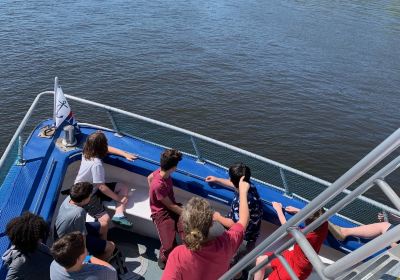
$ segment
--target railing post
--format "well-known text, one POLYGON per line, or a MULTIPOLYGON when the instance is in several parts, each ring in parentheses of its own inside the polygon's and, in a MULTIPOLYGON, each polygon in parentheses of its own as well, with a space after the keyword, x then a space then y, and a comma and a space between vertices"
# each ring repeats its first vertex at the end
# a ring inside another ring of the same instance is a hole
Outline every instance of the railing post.
POLYGON ((284 170, 281 168, 279 168, 280 173, 283 184, 285 191, 285 195, 289 197, 292 197, 293 195, 290 190, 289 187, 288 183, 287 182, 286 175, 285 177, 284 170))
POLYGON ((380 179, 376 179, 375 182, 381 189, 387 197, 393 204, 399 211, 400 209, 400 199, 399 197, 394 191, 387 183, 386 181, 380 179))
POLYGON ((202 163, 204 163, 204 161, 201 155, 200 150, 199 150, 194 137, 192 136, 190 136, 191 141, 197 157, 197 162, 202 163))
POLYGON ((25 165, 25 162, 23 154, 23 141, 22 136, 18 136, 18 148, 17 161, 17 165, 25 165))
POLYGON ((123 136, 117 125, 113 116, 110 110, 106 109, 108 110, 106 110, 109 117, 114 130, 116 131, 116 136, 122 137, 123 136))

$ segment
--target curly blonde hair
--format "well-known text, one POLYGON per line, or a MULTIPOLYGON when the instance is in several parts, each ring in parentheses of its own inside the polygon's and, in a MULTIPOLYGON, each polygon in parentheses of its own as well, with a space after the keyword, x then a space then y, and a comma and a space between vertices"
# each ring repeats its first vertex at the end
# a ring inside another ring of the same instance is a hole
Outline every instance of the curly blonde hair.
POLYGON ((194 197, 189 200, 189 201, 183 208, 182 216, 182 221, 185 235, 184 240, 186 247, 193 251, 199 250, 203 244, 207 239, 209 232, 210 227, 212 226, 213 220, 213 214, 214 212, 208 201, 202 198, 194 197))

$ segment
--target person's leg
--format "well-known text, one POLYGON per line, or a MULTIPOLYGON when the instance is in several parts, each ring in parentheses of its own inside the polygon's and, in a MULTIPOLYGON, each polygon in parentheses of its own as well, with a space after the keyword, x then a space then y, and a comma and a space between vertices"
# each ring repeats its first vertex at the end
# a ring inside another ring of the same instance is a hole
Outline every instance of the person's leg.
POLYGON ((132 222, 130 222, 124 213, 126 208, 126 204, 128 201, 128 192, 129 194, 128 186, 122 183, 108 183, 107 186, 113 191, 117 194, 124 197, 127 201, 124 203, 116 202, 116 206, 115 213, 112 219, 112 221, 122 226, 126 227, 130 227, 132 226, 132 222))
POLYGON ((384 233, 388 230, 391 225, 390 223, 386 222, 382 222, 378 223, 375 223, 349 228, 340 227, 335 225, 330 227, 331 232, 335 235, 334 236, 340 240, 344 240, 345 239, 349 236, 353 236, 361 238, 370 239, 374 238, 384 233))
POLYGON ((110 217, 107 212, 105 212, 98 214, 96 217, 101 226, 99 232, 100 238, 104 240, 107 240, 107 236, 109 227, 110 217))
MULTIPOLYGON (((266 270, 271 266, 269 265, 265 265, 267 266, 264 266, 258 271, 254 274, 254 280, 263 280, 265 275, 266 270)), ((265 255, 262 256, 258 257, 256 260, 256 265, 260 264, 263 261, 269 257, 265 255)))
POLYGON ((86 248, 88 249, 89 253, 104 261, 108 261, 112 255, 115 248, 115 244, 111 241, 107 241, 102 239, 101 240, 99 236, 89 235, 89 233, 86 237, 86 248))
POLYGON ((161 244, 159 258, 159 265, 162 270, 167 261, 169 253, 172 251, 176 244, 176 222, 170 215, 167 211, 166 211, 154 216, 153 220, 156 226, 161 244))
POLYGON ((103 240, 107 240, 107 235, 109 226, 110 218, 105 209, 100 198, 97 194, 92 195, 92 196, 88 204, 83 207, 87 212, 88 214, 96 219, 97 219, 100 224, 100 236, 103 240))
MULTIPOLYGON (((117 183, 114 191, 115 193, 128 199, 128 195, 129 191, 128 186, 122 183, 117 183)), ((118 202, 116 203, 116 207, 115 214, 125 215, 124 214, 126 206, 126 202, 125 204, 118 202)))

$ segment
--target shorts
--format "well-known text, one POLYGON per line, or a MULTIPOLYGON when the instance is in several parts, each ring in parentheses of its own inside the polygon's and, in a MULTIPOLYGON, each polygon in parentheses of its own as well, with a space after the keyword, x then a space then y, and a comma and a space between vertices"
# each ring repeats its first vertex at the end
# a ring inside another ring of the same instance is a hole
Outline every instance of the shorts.
MULTIPOLYGON (((106 211, 105 207, 103 205, 103 201, 111 201, 112 199, 104 194, 99 190, 97 190, 91 197, 89 203, 83 207, 89 215, 95 218, 100 218, 106 211)), ((113 182, 115 183, 106 183, 107 187, 111 188, 110 189, 110 190, 114 191, 117 183, 113 182)))
POLYGON ((86 247, 90 254, 93 255, 98 255, 103 254, 106 248, 107 241, 100 238, 100 234, 99 234, 101 226, 99 222, 86 222, 85 224, 87 232, 86 239, 86 247))

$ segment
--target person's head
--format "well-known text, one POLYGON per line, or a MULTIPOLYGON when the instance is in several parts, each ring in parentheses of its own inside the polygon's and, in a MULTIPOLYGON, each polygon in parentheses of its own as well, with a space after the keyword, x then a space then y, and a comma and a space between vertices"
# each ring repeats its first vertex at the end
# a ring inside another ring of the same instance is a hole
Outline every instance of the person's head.
POLYGON ((160 163, 161 170, 166 171, 175 171, 176 168, 180 160, 181 162, 182 158, 182 153, 175 149, 167 149, 161 154, 160 163))
POLYGON ((204 242, 206 241, 208 236, 210 227, 212 226, 213 220, 213 214, 214 212, 209 203, 209 202, 202 198, 196 197, 192 197, 189 201, 183 208, 182 217, 182 221, 184 229, 184 234, 185 236, 184 241, 187 248, 194 251, 199 250, 204 242))
POLYGON ((72 267, 79 262, 79 263, 83 263, 83 261, 87 254, 84 236, 79 232, 73 232, 65 235, 54 243, 51 249, 51 252, 56 262, 63 266, 64 268, 68 269, 72 267))
POLYGON ((310 224, 317 219, 326 212, 325 211, 322 207, 321 209, 318 210, 305 220, 305 222, 306 226, 310 224))
POLYGON ((89 201, 90 200, 90 196, 93 190, 93 186, 91 183, 87 182, 81 182, 73 185, 70 191, 70 195, 71 199, 74 203, 86 205, 89 201))
POLYGON ((242 163, 236 163, 229 168, 229 173, 230 179, 233 184, 236 188, 239 188, 239 183, 242 176, 245 176, 244 181, 250 183, 251 172, 249 167, 242 163))
POLYGON ((6 229, 6 233, 9 238, 16 249, 24 253, 29 253, 34 252, 37 248, 39 242, 42 241, 44 242, 48 237, 49 229, 48 225, 43 218, 39 216, 29 212, 24 212, 21 216, 14 218, 7 224, 6 229))
POLYGON ((106 137, 103 132, 99 131, 98 131, 94 133, 93 133, 87 137, 83 150, 83 155, 85 159, 89 160, 93 158, 103 158, 107 155, 108 149, 108 142, 106 137))

